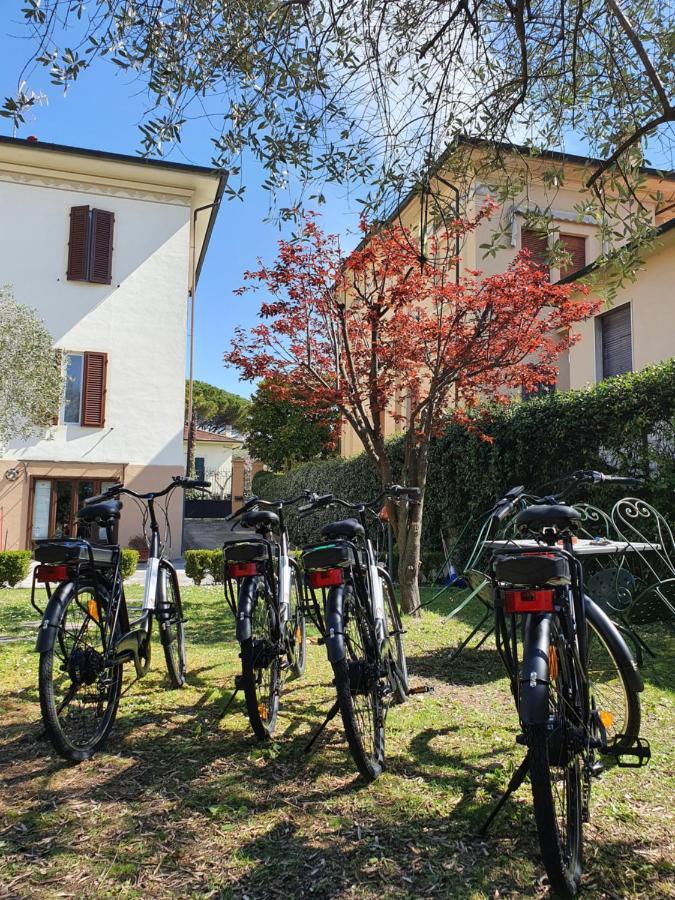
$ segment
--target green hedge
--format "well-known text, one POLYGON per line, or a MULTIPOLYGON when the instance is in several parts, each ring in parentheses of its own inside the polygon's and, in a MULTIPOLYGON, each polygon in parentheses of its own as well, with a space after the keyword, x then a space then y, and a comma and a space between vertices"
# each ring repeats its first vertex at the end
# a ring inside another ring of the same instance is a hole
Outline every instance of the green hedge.
MULTIPOLYGON (((639 494, 659 508, 671 521, 675 518, 675 360, 601 382, 593 388, 553 394, 503 408, 481 410, 481 431, 490 441, 452 421, 431 447, 422 543, 426 553, 441 551, 440 528, 452 545, 459 537, 468 518, 486 508, 509 486, 522 483, 533 490, 544 483, 583 467, 648 477, 648 482, 639 494)), ((266 499, 296 494, 306 487, 319 492, 329 491, 352 500, 376 494, 378 484, 374 468, 363 454, 355 459, 318 461, 302 465, 281 476, 262 472, 254 476, 253 491, 266 499)), ((333 510, 300 521, 289 515, 292 538, 298 543, 309 542, 317 533, 317 526, 336 514, 333 510)), ((608 509, 627 489, 605 486, 588 492, 587 498, 608 509)), ((401 459, 401 440, 391 444, 395 463, 401 459)), ((463 541, 456 558, 460 563, 466 547, 463 541)))
POLYGON ((28 576, 32 557, 31 551, 26 550, 12 550, 0 552, 0 587, 5 586, 14 587, 28 576))
POLYGON ((212 577, 215 584, 219 584, 223 582, 223 553, 222 549, 209 550, 205 549, 185 550, 185 573, 189 577, 199 586, 208 574, 212 577))
POLYGON ((136 572, 139 560, 139 553, 137 550, 130 548, 123 548, 120 569, 123 580, 127 580, 129 578, 136 572))

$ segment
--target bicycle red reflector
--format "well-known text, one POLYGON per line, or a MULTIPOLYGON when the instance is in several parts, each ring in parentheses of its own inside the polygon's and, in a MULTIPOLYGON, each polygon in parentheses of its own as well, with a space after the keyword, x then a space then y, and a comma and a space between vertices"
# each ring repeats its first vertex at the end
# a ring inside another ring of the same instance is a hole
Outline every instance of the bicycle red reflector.
POLYGON ((309 580, 312 588, 322 588, 336 586, 343 584, 344 580, 344 574, 342 568, 332 568, 325 570, 317 570, 309 573, 309 580))
POLYGON ((230 577, 235 578, 253 576, 257 574, 257 566, 256 562, 238 562, 236 563, 229 564, 228 569, 230 577))
POLYGON ((504 592, 504 604, 505 612, 512 614, 519 613, 542 612, 553 612, 554 591, 549 589, 531 589, 529 590, 508 590, 504 592))
POLYGON ((36 580, 41 583, 65 581, 68 577, 68 567, 65 565, 56 565, 52 566, 48 565, 42 565, 37 568, 36 576, 36 580))

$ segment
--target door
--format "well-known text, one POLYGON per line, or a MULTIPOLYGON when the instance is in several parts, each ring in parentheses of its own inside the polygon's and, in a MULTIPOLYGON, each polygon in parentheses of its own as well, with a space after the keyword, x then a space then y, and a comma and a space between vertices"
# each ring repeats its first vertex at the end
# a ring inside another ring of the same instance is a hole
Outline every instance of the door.
MULTIPOLYGON (((34 480, 31 522, 31 539, 36 540, 49 538, 62 539, 77 536, 77 512, 86 500, 116 483, 112 481, 101 481, 97 479, 78 479, 58 478, 56 479, 38 479, 34 480)), ((104 532, 98 538, 105 539, 104 532)))

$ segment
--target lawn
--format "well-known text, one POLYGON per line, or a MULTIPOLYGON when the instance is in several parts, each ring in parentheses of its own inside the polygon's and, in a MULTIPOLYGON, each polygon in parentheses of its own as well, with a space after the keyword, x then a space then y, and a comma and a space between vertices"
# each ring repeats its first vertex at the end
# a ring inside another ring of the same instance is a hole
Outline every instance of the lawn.
MULTIPOLYGON (((152 897, 295 898, 544 897, 546 893, 527 784, 496 821, 486 841, 476 839, 475 831, 523 753, 514 743, 517 720, 492 642, 448 665, 448 651, 468 630, 467 620, 444 622, 444 604, 408 623, 407 645, 413 684, 427 684, 433 692, 414 696, 390 712, 387 724, 387 771, 376 784, 365 787, 356 775, 336 719, 309 757, 302 748, 332 702, 330 678, 324 647, 311 643, 306 676, 286 685, 275 743, 262 747, 253 740, 239 700, 220 718, 239 664, 232 622, 217 587, 187 589, 189 676, 186 689, 169 691, 158 644, 151 673, 125 695, 107 751, 81 766, 64 765, 41 736, 32 635, 36 622, 26 590, 0 590, 0 897, 152 897)), ((653 635, 661 656, 645 668, 642 732, 652 742, 653 762, 641 771, 612 768, 595 787, 592 820, 586 831, 585 898, 673 898, 673 794, 675 715, 672 637, 653 635)))

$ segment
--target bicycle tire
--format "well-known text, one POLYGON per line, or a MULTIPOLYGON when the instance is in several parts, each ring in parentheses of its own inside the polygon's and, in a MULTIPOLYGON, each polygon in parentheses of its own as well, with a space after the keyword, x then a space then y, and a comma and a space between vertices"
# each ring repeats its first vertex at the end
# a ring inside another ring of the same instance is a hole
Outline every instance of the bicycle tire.
POLYGON ((165 579, 161 601, 155 611, 159 626, 160 638, 163 649, 170 682, 176 688, 182 688, 186 681, 186 659, 184 621, 179 585, 174 570, 166 565, 160 565, 160 577, 165 579))
POLYGON ((587 618, 588 630, 588 673, 590 685, 591 701, 598 712, 610 712, 614 720, 611 724, 605 724, 606 735, 608 745, 618 749, 630 749, 639 735, 641 723, 641 707, 639 693, 629 686, 627 678, 599 628, 587 618))
POLYGON ((534 812, 541 854, 552 891, 559 897, 567 898, 575 896, 580 885, 583 855, 583 801, 580 753, 567 747, 566 737, 560 739, 559 758, 551 760, 552 738, 556 727, 563 736, 567 733, 567 707, 575 690, 571 674, 571 665, 558 629, 551 627, 551 643, 555 649, 558 662, 558 674, 549 671, 549 701, 554 728, 547 724, 528 725, 525 729, 534 812), (554 785, 561 781, 563 788, 562 794, 554 785))
MULTIPOLYGON (((71 702, 80 694, 79 703, 84 698, 79 688, 92 686, 86 682, 100 664, 103 652, 113 638, 105 633, 105 628, 96 627, 101 646, 99 651, 91 644, 84 647, 76 639, 69 655, 66 646, 75 633, 68 630, 69 611, 74 610, 73 603, 89 620, 83 618, 78 629, 88 633, 90 620, 98 624, 92 614, 87 600, 87 611, 76 602, 86 594, 95 604, 98 599, 97 614, 99 623, 110 605, 109 593, 101 586, 82 580, 73 590, 62 611, 56 626, 58 630, 53 646, 48 650, 40 653, 38 678, 39 695, 42 717, 46 733, 57 753, 69 761, 80 762, 88 759, 104 747, 115 721, 122 687, 123 669, 121 664, 108 670, 108 686, 103 699, 97 699, 95 717, 99 723, 86 739, 77 741, 67 726, 71 702), (64 702, 81 674, 85 677, 76 688, 70 701, 64 702), (66 697, 58 699, 61 689, 54 681, 61 677, 66 697), (103 713, 99 715, 100 702, 104 702, 103 713), (79 657, 79 663, 72 657, 75 651, 79 657), (92 650, 86 658, 87 646, 92 650), (67 679, 71 686, 66 690, 67 679), (70 662, 72 669, 68 671, 70 662)), ((121 632, 118 625, 116 636, 121 632)), ((72 618, 74 626, 76 612, 72 618)), ((93 700, 93 694, 88 699, 93 700)))
POLYGON ((385 755, 384 734, 384 717, 380 692, 379 678, 375 675, 378 665, 375 631, 366 613, 357 601, 351 583, 345 586, 343 630, 345 639, 346 653, 344 658, 332 664, 338 704, 350 752, 359 772, 368 783, 373 781, 383 772, 385 755), (370 734, 365 733, 369 723, 371 728, 370 734), (368 668, 372 669, 370 673, 361 674, 368 668), (365 701, 358 702, 358 697, 364 697, 365 701))
POLYGON ((296 571, 291 570, 291 613, 288 627, 292 630, 287 642, 291 649, 289 660, 290 669, 294 677, 301 677, 306 667, 306 624, 300 596, 296 571))
POLYGON ((399 704, 405 702, 410 692, 407 663, 402 634, 402 625, 391 582, 386 578, 381 578, 382 583, 388 631, 395 648, 395 654, 390 658, 393 671, 392 684, 392 689, 395 703, 399 704))
MULTIPOLYGON (((271 594, 264 579, 257 577, 251 623, 252 635, 241 642, 242 684, 249 721, 258 740, 263 741, 269 740, 274 735, 279 707, 279 699, 283 681, 281 671, 281 658, 277 650, 272 655, 272 648, 278 645, 278 628, 276 611, 273 606, 271 594)), ((241 590, 246 586, 243 580, 241 590)))

